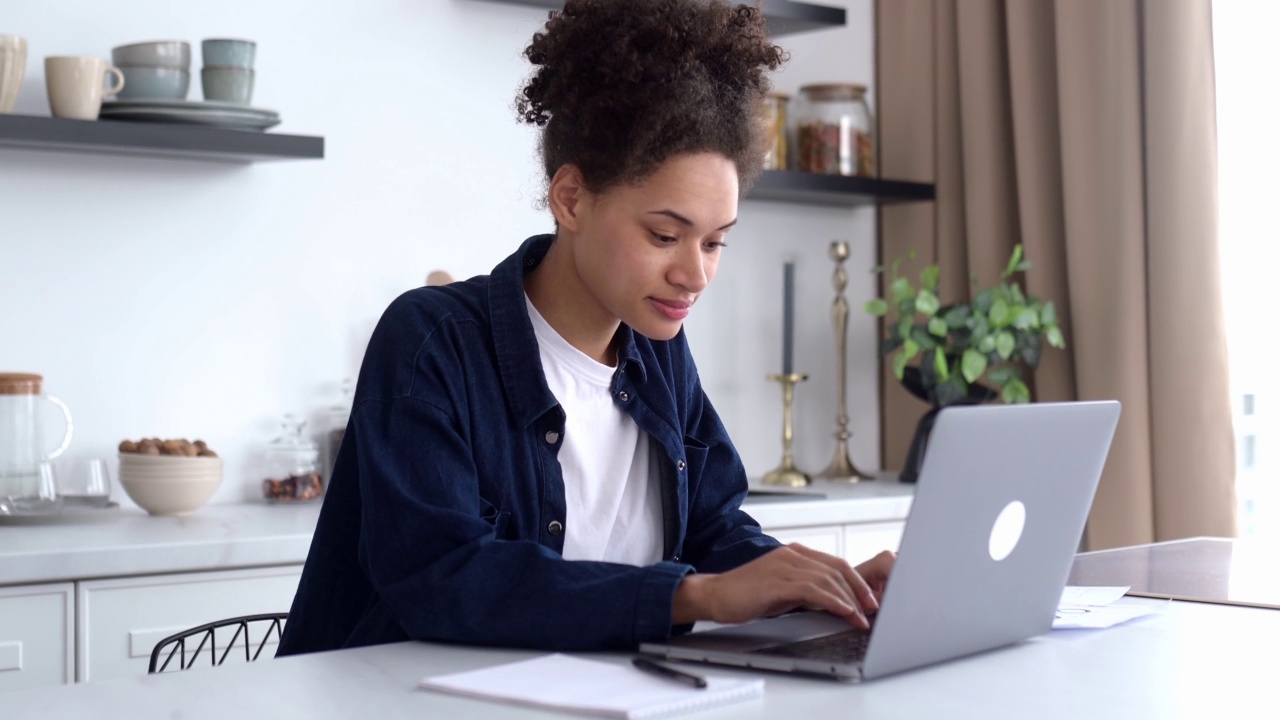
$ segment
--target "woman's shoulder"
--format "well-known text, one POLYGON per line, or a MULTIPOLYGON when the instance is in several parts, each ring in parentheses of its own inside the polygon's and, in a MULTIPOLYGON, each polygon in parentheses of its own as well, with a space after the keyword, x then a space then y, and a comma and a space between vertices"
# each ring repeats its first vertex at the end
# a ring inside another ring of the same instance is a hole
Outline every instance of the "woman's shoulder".
POLYGON ((456 326, 485 327, 489 326, 489 305, 487 299, 488 275, 446 285, 416 288, 403 293, 389 304, 378 323, 370 342, 371 346, 392 346, 415 347, 435 335, 449 335, 456 326))

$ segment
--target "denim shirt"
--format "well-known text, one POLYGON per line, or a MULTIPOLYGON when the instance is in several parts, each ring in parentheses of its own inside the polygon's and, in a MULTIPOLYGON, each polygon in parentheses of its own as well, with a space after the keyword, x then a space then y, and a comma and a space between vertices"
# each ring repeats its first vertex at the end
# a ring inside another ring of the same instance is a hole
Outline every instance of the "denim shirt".
POLYGON ((689 571, 724 572, 762 555, 778 546, 739 506, 747 493, 746 472, 723 426, 702 389, 683 332, 670 341, 651 341, 622 324, 618 336, 618 366, 611 385, 615 404, 649 434, 662 497, 664 560, 646 567, 591 561, 565 561, 561 555, 567 520, 564 482, 557 456, 565 431, 565 414, 545 383, 538 346, 525 306, 524 275, 543 259, 554 237, 532 237, 488 276, 406 292, 390 305, 372 335, 360 373, 353 407, 278 654, 284 655, 415 639, 553 650, 621 649, 672 635, 672 602, 678 584, 689 571))

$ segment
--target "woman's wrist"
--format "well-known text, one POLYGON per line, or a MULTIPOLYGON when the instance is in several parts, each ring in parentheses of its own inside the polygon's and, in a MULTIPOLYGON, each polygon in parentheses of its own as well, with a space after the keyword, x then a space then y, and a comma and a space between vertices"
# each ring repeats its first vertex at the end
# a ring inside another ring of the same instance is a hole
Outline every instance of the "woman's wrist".
POLYGON ((677 587, 673 601, 672 620, 672 625, 684 625, 711 618, 709 607, 709 583, 713 580, 714 575, 692 573, 685 576, 677 587))

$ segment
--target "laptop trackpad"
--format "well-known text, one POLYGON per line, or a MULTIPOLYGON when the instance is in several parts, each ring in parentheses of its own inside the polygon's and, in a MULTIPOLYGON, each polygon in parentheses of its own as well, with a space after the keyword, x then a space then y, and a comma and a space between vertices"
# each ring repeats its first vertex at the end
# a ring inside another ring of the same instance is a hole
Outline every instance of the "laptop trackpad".
POLYGON ((849 630, 851 626, 848 621, 824 612, 798 612, 778 617, 736 625, 719 627, 713 630, 696 632, 686 635, 672 638, 665 644, 678 648, 695 648, 706 651, 747 652, 785 642, 793 642, 849 630))

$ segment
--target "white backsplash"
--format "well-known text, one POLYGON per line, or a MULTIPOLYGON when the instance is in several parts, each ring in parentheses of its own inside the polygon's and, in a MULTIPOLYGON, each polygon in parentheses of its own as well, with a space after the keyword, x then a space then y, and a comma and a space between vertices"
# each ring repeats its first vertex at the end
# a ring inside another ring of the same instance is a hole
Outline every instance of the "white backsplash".
MULTIPOLYGON (((199 39, 241 36, 259 41, 254 105, 279 110, 284 122, 273 131, 326 136, 326 159, 245 165, 0 150, 0 370, 41 372, 48 391, 69 403, 77 430, 69 456, 113 456, 120 439, 149 436, 203 438, 227 460, 226 480, 212 501, 224 503, 259 497, 258 449, 275 435, 282 412, 310 416, 318 440, 324 408, 338 399, 338 382, 357 371, 365 340, 388 301, 439 268, 461 278, 486 272, 530 234, 548 231, 550 220, 534 205, 541 190, 534 133, 514 120, 513 97, 528 69, 519 54, 545 14, 535 9, 473 0, 169 3, 158 0, 9 2, 0 31, 27 37, 31 50, 16 113, 47 115, 42 57, 57 54, 109 55, 112 46, 150 39, 186 39, 193 43, 192 99, 199 99, 199 39)), ((745 201, 716 281, 687 324, 705 386, 754 477, 780 460, 781 410, 779 387, 763 378, 780 367, 782 262, 790 256, 797 261, 796 370, 811 375, 796 395, 796 458, 801 467, 817 472, 832 457, 835 409, 829 241, 850 240, 849 402, 854 463, 868 469, 879 467, 874 324, 859 308, 874 293, 875 211, 745 201)), ((874 81, 871 0, 824 1, 849 6, 849 27, 779 38, 793 60, 776 79, 777 88, 792 93, 805 82, 874 81)))

